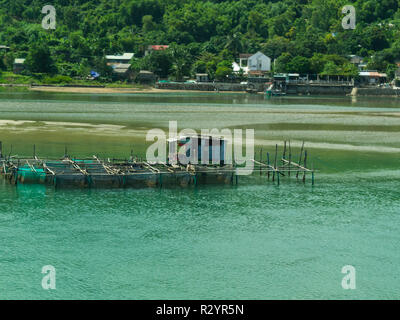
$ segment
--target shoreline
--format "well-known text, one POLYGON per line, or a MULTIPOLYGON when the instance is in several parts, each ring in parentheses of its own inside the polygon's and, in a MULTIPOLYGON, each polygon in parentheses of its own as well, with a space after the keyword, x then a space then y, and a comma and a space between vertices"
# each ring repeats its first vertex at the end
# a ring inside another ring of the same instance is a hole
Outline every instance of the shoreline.
MULTIPOLYGON (((58 87, 38 86, 33 87, 28 88, 29 91, 42 92, 68 93, 76 93, 91 94, 98 93, 96 94, 129 93, 182 93, 186 92, 191 93, 214 93, 214 91, 188 90, 159 89, 151 87, 145 88, 120 88, 106 87, 102 88, 92 87, 58 87)), ((233 91, 219 91, 219 93, 245 93, 247 92, 233 91)))
MULTIPOLYGON (((140 94, 177 93, 205 93, 242 94, 247 94, 247 91, 225 91, 193 90, 171 89, 162 89, 151 87, 146 87, 142 88, 138 87, 104 87, 66 86, 60 86, 38 85, 33 86, 26 84, 0 84, 0 89, 9 90, 14 90, 18 91, 22 90, 32 92, 63 93, 97 94, 140 94)), ((336 96, 349 97, 382 97, 399 98, 400 94, 400 89, 391 89, 369 88, 354 88, 351 93, 343 94, 332 94, 336 96)), ((299 93, 288 93, 287 96, 306 96, 311 94, 302 93, 298 92, 299 93)), ((311 96, 326 96, 327 93, 312 92, 311 96)), ((256 93, 260 96, 263 92, 256 93)))

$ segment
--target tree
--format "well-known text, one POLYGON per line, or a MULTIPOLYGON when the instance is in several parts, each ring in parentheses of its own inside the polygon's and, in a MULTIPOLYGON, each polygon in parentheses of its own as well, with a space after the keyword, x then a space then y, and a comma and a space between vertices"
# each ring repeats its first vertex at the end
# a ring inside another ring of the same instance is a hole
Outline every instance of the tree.
POLYGON ((53 74, 57 72, 56 67, 48 46, 44 43, 38 43, 33 45, 29 51, 26 59, 25 64, 30 72, 35 73, 44 73, 53 74))
POLYGON ((335 64, 334 62, 330 61, 328 62, 327 62, 321 75, 325 75, 329 76, 340 75, 341 73, 340 67, 335 64))
POLYGON ((233 74, 232 62, 226 60, 225 61, 221 61, 217 66, 217 68, 215 74, 216 79, 220 80, 224 80, 225 79, 229 76, 233 74))
POLYGON ((273 60, 277 59, 282 53, 287 51, 288 50, 289 40, 283 37, 275 37, 273 38, 268 40, 266 44, 262 46, 262 52, 268 56, 273 60))
POLYGON ((113 70, 107 63, 107 59, 106 61, 105 57, 99 57, 94 60, 93 67, 97 73, 99 73, 101 78, 109 80, 111 80, 113 72, 113 70))
POLYGON ((296 56, 291 60, 289 64, 289 68, 290 72, 295 72, 303 74, 310 73, 310 60, 304 57, 300 56, 296 56))
POLYGON ((218 66, 215 75, 216 79, 220 80, 224 80, 225 79, 229 76, 232 75, 233 71, 231 68, 224 66, 220 66, 219 68, 218 66))
POLYGON ((225 49, 229 50, 230 53, 235 57, 241 52, 243 47, 243 43, 241 39, 241 34, 235 33, 228 35, 226 40, 225 49))
POLYGON ((193 65, 193 72, 196 73, 206 73, 208 74, 210 79, 214 79, 215 77, 215 73, 219 62, 219 58, 215 55, 211 53, 207 52, 204 52, 193 65))
POLYGON ((283 73, 287 73, 290 72, 290 63, 292 59, 292 55, 289 53, 285 52, 276 60, 275 67, 275 72, 283 73))
POLYGON ((324 71, 324 67, 327 61, 326 60, 324 55, 320 53, 315 53, 311 59, 310 60, 310 72, 313 74, 319 74, 324 71))
POLYGON ((0 55, 0 73, 1 71, 2 70, 6 70, 7 68, 5 61, 5 55, 3 54, 4 55, 0 55))
MULTIPOLYGON (((54 72, 54 63, 45 60, 50 56, 60 72, 74 74, 94 67, 95 61, 109 53, 135 52, 140 59, 148 44, 167 44, 176 43, 190 54, 177 52, 177 57, 165 52, 156 53, 139 60, 137 64, 164 77, 172 75, 179 79, 195 71, 208 73, 212 79, 215 75, 219 61, 235 59, 239 53, 261 51, 276 61, 276 71, 306 71, 307 61, 298 57, 309 59, 311 73, 322 73, 330 60, 343 72, 347 73, 351 67, 337 58, 355 54, 363 56, 367 62, 373 56, 369 68, 392 72, 394 64, 400 60, 400 0, 272 0, 205 0, 114 0, 101 1, 89 0, 79 1, 53 0, 53 5, 57 7, 57 29, 50 32, 44 31, 40 24, 42 1, 22 0, 2 0, 0 15, 0 43, 12 47, 6 55, 6 64, 9 70, 13 67, 10 52, 17 58, 29 56, 27 63, 34 72, 54 72), (341 25, 343 15, 341 9, 350 2, 357 8, 357 24, 355 30, 344 30, 341 25), (207 53, 215 56, 208 59, 199 58, 207 53), (36 49, 44 43, 46 48, 36 49)), ((221 67, 218 74, 229 71, 221 67)))
POLYGON ((142 66, 141 64, 142 69, 150 70, 151 71, 158 75, 159 77, 164 78, 168 77, 172 69, 172 58, 169 51, 165 50, 161 50, 163 51, 154 51, 149 55, 146 56, 142 61, 142 66))
POLYGON ((144 32, 148 32, 154 30, 155 28, 155 23, 153 21, 153 17, 150 15, 144 15, 142 19, 143 30, 144 32))
POLYGON ((172 69, 175 76, 177 80, 182 80, 185 75, 189 75, 190 71, 192 57, 187 49, 182 45, 172 44, 169 49, 168 49, 171 55, 173 64, 172 65, 172 69))

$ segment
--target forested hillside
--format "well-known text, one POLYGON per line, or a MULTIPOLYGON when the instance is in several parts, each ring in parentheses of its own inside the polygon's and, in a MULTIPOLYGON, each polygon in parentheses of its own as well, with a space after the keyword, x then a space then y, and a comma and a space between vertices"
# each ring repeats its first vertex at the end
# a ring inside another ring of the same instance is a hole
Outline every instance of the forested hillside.
POLYGON ((240 0, 82 0, 78 1, 58 0, 45 1, 33 0, 0 0, 0 43, 11 48, 3 57, 0 67, 4 70, 10 68, 15 57, 27 58, 31 72, 55 73, 73 77, 86 75, 92 67, 106 75, 109 71, 104 63, 104 55, 134 51, 136 58, 132 65, 136 69, 144 68, 152 70, 162 76, 182 77, 197 72, 208 72, 212 78, 229 72, 231 62, 240 53, 262 51, 276 61, 276 71, 287 71, 307 73, 353 74, 354 70, 344 57, 351 53, 367 58, 368 68, 387 72, 393 77, 396 61, 400 60, 400 13, 398 0, 240 0), (41 25, 44 16, 41 12, 43 5, 52 4, 57 9, 57 26, 55 30, 44 30, 41 25), (356 30, 344 30, 342 26, 342 7, 347 4, 353 4, 357 10, 356 30), (146 47, 151 44, 168 44, 172 46, 167 51, 155 53, 142 59, 146 47))

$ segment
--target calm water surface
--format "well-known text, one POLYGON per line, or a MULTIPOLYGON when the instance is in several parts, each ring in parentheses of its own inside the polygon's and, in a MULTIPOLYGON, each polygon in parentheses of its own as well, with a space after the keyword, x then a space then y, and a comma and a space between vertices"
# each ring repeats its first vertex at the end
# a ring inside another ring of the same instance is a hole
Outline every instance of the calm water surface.
POLYGON ((306 141, 312 163, 319 170, 315 186, 284 180, 280 187, 267 182, 265 177, 256 176, 240 180, 238 186, 129 190, 56 190, 39 186, 11 186, 0 182, 0 299, 70 299, 116 298, 121 299, 321 299, 400 298, 400 110, 398 100, 300 97, 266 100, 261 96, 225 94, 193 94, 85 95, 26 93, 0 93, 0 137, 8 154, 30 155, 34 143, 41 157, 61 156, 66 145, 72 155, 81 156, 128 157, 132 148, 137 155, 143 155, 146 148, 145 135, 149 128, 167 128, 169 120, 178 121, 179 128, 252 128, 256 130, 257 147, 272 152, 276 143, 290 138, 296 152, 302 140, 306 141), (57 290, 43 291, 41 268, 45 265, 54 265, 57 271, 57 290), (354 265, 357 271, 357 290, 343 291, 341 268, 346 265, 354 265))

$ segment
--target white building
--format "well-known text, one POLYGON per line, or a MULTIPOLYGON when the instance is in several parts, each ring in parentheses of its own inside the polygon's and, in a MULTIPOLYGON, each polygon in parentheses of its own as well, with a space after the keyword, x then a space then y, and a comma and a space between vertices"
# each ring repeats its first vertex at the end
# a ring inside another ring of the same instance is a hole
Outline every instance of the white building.
POLYGON ((134 53, 125 53, 122 55, 106 55, 106 59, 108 64, 110 65, 123 64, 128 64, 133 57, 134 57, 134 53))
POLYGON ((234 72, 238 72, 242 69, 244 74, 259 73, 263 73, 271 71, 271 59, 267 56, 261 52, 258 52, 254 54, 239 54, 239 63, 233 62, 232 66, 234 72))

